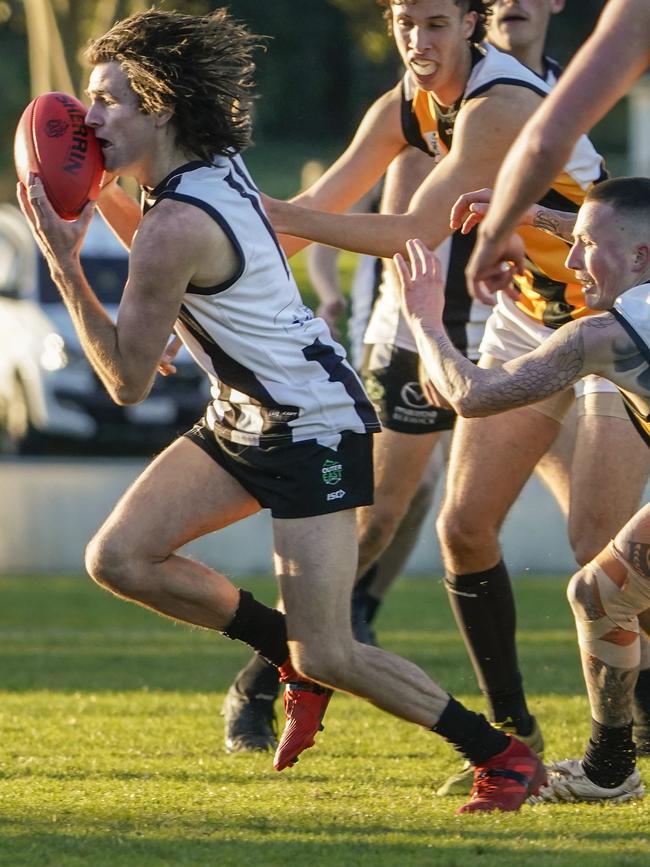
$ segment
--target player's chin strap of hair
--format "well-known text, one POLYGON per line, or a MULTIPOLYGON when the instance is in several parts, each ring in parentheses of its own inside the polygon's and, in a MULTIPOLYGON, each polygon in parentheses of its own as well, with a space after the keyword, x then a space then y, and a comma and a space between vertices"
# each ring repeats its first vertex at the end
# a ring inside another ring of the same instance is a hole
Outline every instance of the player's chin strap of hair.
POLYGON ((633 669, 638 667, 640 660, 639 622, 638 615, 650 607, 650 582, 632 568, 611 541, 607 548, 575 574, 569 584, 567 595, 575 616, 580 649, 610 666, 622 669, 633 669))

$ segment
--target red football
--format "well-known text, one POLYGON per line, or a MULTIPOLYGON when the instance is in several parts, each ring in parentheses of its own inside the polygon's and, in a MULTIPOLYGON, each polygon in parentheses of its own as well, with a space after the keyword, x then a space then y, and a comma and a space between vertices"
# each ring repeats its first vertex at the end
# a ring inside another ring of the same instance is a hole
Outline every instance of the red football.
POLYGON ((83 104, 73 96, 57 92, 51 92, 39 96, 31 101, 23 113, 17 127, 14 142, 14 156, 17 174, 20 181, 26 185, 29 172, 37 173, 43 182, 48 198, 59 215, 68 220, 76 219, 87 202, 98 197, 103 169, 103 156, 93 130, 84 123, 86 110, 83 104))

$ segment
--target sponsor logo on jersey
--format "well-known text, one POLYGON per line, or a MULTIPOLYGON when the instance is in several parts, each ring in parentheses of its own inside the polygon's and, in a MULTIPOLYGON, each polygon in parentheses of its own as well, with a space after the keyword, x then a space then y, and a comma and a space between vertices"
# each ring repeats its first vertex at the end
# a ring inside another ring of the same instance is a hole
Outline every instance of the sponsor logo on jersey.
POLYGON ((342 479, 342 473, 343 469, 341 463, 330 459, 326 459, 321 469, 323 481, 326 485, 332 485, 339 484, 342 479))
POLYGON ((343 498, 346 494, 345 490, 339 489, 328 493, 326 497, 327 502, 334 501, 343 498))

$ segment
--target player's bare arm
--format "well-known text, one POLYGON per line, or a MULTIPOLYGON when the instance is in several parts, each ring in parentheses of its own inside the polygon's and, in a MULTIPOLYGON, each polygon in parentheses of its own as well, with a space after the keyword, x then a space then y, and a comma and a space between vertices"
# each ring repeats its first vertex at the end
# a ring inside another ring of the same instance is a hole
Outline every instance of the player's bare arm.
POLYGON ((486 370, 479 368, 467 359, 453 346, 443 326, 444 286, 437 272, 437 260, 420 241, 408 241, 409 263, 399 254, 395 258, 403 294, 403 306, 415 337, 423 364, 436 386, 459 414, 468 417, 483 416, 534 403, 567 387, 587 374, 596 373, 617 381, 619 372, 630 369, 640 353, 623 328, 611 314, 590 317, 562 326, 536 350, 506 363, 503 367, 486 370))
MULTIPOLYGON (((573 231, 576 219, 576 213, 552 209, 539 204, 535 204, 526 210, 519 219, 517 227, 526 226, 537 228, 563 240, 568 243, 573 244, 573 231)), ((452 229, 459 230, 464 234, 468 234, 476 225, 480 224, 487 214, 494 191, 488 188, 467 192, 459 197, 452 208, 450 218, 450 225, 452 229)))
MULTIPOLYGON (((314 184, 289 201, 304 208, 317 209, 334 213, 344 212, 375 186, 393 159, 407 144, 403 136, 400 117, 401 84, 375 101, 365 115, 347 148, 314 184)), ((281 235, 282 245, 287 256, 293 255, 309 243, 303 238, 281 235)), ((276 210, 283 204, 267 197, 265 201, 273 223, 276 210)))
POLYGON ((650 4, 645 0, 609 0, 592 35, 580 49, 553 91, 521 132, 501 168, 490 213, 480 229, 478 241, 467 269, 468 285, 471 291, 477 294, 480 283, 504 256, 504 247, 523 210, 543 194, 568 160, 573 146, 580 134, 586 132, 621 98, 650 62, 650 4))
POLYGON ((488 96, 472 100, 461 109, 455 125, 453 147, 434 169, 414 197, 408 212, 401 215, 330 215, 281 203, 271 211, 272 219, 278 231, 285 232, 344 249, 381 256, 387 258, 399 250, 405 250, 406 240, 420 236, 431 249, 437 246, 450 234, 448 215, 455 200, 468 189, 492 186, 502 158, 521 127, 522 118, 529 117, 540 102, 540 97, 525 88, 499 85, 491 89, 488 96))
POLYGON ((138 403, 147 396, 179 311, 182 298, 190 281, 202 285, 213 285, 227 279, 234 271, 234 251, 220 228, 202 212, 192 206, 165 200, 143 218, 131 249, 128 277, 115 324, 96 297, 82 270, 79 253, 93 206, 87 206, 78 222, 66 223, 55 214, 42 189, 37 186, 29 193, 22 187, 20 195, 21 207, 35 229, 38 241, 49 265, 51 274, 72 319, 85 353, 113 400, 120 404, 138 403))

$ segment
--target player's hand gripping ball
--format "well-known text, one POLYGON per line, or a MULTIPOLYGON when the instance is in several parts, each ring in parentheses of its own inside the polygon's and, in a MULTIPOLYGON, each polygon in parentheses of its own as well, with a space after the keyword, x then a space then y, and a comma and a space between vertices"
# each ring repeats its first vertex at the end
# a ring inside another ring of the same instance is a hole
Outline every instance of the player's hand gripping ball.
POLYGON ((94 132, 84 121, 86 110, 83 104, 72 96, 57 91, 37 96, 26 108, 17 126, 14 143, 14 158, 18 178, 27 187, 29 172, 38 174, 44 186, 48 198, 56 212, 65 220, 75 220, 89 200, 94 200, 98 196, 104 167, 101 149, 94 132))

